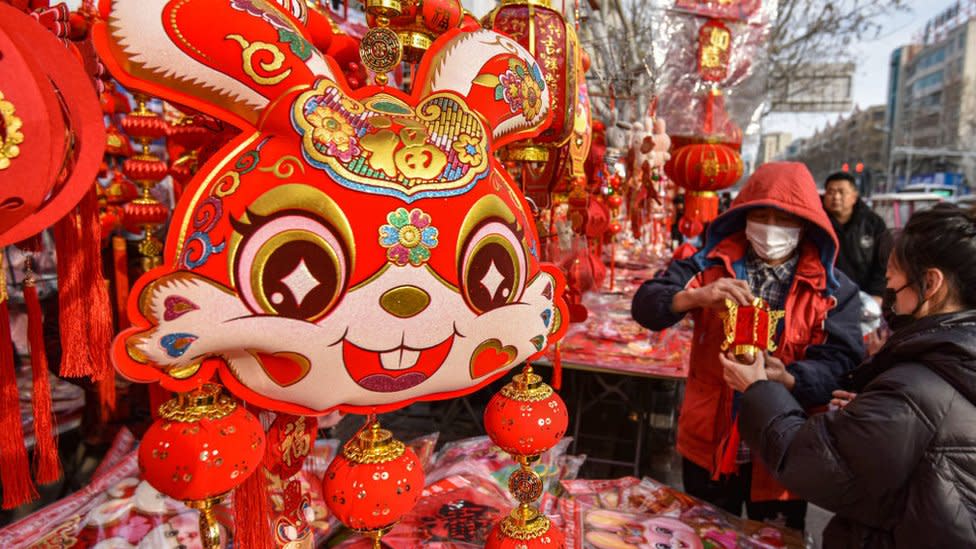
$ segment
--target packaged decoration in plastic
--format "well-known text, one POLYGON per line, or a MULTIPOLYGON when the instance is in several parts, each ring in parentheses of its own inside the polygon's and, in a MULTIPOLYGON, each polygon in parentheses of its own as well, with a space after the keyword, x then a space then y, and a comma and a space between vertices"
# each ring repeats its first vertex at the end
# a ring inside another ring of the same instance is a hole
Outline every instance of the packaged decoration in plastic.
MULTIPOLYGON (((201 549, 203 545, 198 524, 198 512, 156 490, 140 475, 135 447, 136 440, 129 431, 122 429, 94 474, 91 483, 77 492, 16 522, 0 531, 0 542, 10 547, 41 547, 117 549, 152 549, 181 546, 185 549, 201 549)), ((278 517, 276 533, 284 543, 297 536, 300 530, 294 525, 303 524, 314 544, 323 542, 335 533, 338 521, 329 514, 322 496, 319 479, 334 456, 338 444, 337 440, 319 440, 310 452, 305 467, 292 478, 293 485, 276 480, 270 483, 269 493, 272 512, 278 517)), ((215 511, 225 542, 233 544, 233 500, 220 504, 215 511)))
MULTIPOLYGON (((422 546, 437 549, 472 549, 484 547, 489 531, 510 505, 508 497, 491 479, 465 474, 449 476, 431 484, 425 489, 413 511, 409 514, 383 538, 383 544, 392 549, 411 549, 422 546)), ((346 549, 367 549, 372 546, 366 540, 353 540, 337 546, 346 549)))
POLYGON ((735 517, 713 506, 649 478, 626 477, 613 480, 580 480, 563 482, 567 496, 558 502, 567 535, 567 547, 578 549, 655 549, 660 546, 711 549, 777 549, 787 547, 804 547, 800 532, 735 517))

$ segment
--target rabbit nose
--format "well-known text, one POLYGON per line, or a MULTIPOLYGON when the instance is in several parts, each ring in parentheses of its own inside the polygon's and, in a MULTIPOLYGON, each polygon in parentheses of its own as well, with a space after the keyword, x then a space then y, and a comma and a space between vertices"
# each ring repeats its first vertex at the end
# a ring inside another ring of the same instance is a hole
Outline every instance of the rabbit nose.
POLYGON ((394 316, 401 318, 409 318, 415 316, 425 310, 430 305, 430 297, 428 293, 419 287, 409 285, 394 287, 383 294, 380 299, 380 305, 387 312, 394 316))

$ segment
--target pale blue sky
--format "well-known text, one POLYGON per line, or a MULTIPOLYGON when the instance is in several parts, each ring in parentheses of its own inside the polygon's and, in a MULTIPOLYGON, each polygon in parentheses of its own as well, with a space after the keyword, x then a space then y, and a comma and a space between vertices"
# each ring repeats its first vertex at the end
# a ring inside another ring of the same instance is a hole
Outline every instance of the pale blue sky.
MULTIPOLYGON (((910 43, 913 36, 924 26, 927 21, 955 2, 955 0, 916 0, 911 3, 911 12, 891 15, 881 22, 882 29, 877 39, 860 42, 853 46, 857 64, 853 85, 853 102, 863 108, 874 105, 886 103, 889 55, 896 47, 910 43)), ((812 135, 818 127, 822 127, 829 121, 836 120, 841 113, 825 114, 777 114, 767 117, 763 125, 763 132, 785 131, 792 133, 794 138, 812 135)))

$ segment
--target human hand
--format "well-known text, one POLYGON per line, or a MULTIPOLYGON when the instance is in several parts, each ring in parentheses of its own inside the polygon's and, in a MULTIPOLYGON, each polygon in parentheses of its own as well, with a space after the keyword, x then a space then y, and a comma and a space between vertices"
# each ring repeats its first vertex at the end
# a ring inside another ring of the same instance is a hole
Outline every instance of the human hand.
POLYGON ((845 407, 856 397, 856 393, 840 390, 835 390, 832 394, 833 398, 830 403, 831 406, 840 409, 845 407))
POLYGON ((750 364, 744 364, 738 361, 728 352, 719 354, 719 359, 723 367, 723 377, 729 387, 739 392, 743 392, 755 382, 768 379, 765 364, 765 357, 761 354, 756 355, 756 360, 750 364))
POLYGON ((888 337, 888 334, 882 334, 880 329, 870 332, 865 339, 865 344, 867 356, 871 356, 877 353, 885 343, 888 337))
POLYGON ((765 368, 768 379, 783 384, 787 389, 792 391, 795 385, 795 377, 787 371, 783 361, 767 352, 765 355, 765 368))
POLYGON ((672 304, 672 310, 679 313, 688 311, 697 308, 725 309, 725 300, 730 300, 741 306, 748 306, 753 302, 754 297, 746 281, 728 278, 722 278, 702 287, 683 290, 675 294, 672 304))

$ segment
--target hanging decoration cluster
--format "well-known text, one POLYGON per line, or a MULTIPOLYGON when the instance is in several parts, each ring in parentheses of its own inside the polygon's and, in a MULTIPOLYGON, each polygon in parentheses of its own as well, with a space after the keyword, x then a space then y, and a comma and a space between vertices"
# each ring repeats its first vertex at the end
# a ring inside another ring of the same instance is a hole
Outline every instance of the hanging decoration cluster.
POLYGON ((697 44, 697 70, 702 83, 711 86, 705 94, 704 109, 700 129, 695 136, 673 136, 672 159, 664 166, 668 177, 686 190, 684 215, 678 228, 686 237, 693 238, 702 233, 705 224, 717 217, 719 205, 718 191, 734 185, 743 175, 744 166, 741 157, 742 129, 729 118, 720 85, 729 75, 733 44, 733 32, 719 19, 709 18, 700 26, 697 44))
MULTIPOLYGON (((358 45, 359 63, 351 59, 348 40, 303 3, 202 0, 102 0, 93 39, 107 67, 125 87, 174 104, 189 116, 201 115, 241 130, 206 160, 194 157, 200 134, 182 122, 159 127, 138 103, 124 132, 141 142, 127 175, 141 187, 137 204, 149 206, 156 175, 172 173, 182 189, 161 251, 155 240, 160 217, 134 215, 144 232, 140 247, 147 272, 132 287, 126 314, 131 325, 114 340, 113 359, 122 376, 178 393, 143 442, 142 467, 161 471, 149 480, 159 491, 191 501, 206 513, 214 500, 235 489, 235 543, 260 548, 274 523, 261 508, 266 474, 283 475, 285 444, 267 444, 244 408, 260 408, 292 425, 300 418, 340 411, 369 415, 366 425, 345 447, 323 480, 329 506, 343 523, 375 541, 414 505, 423 487, 423 474, 416 457, 373 418, 417 401, 457 398, 487 385, 521 363, 540 356, 565 333, 569 316, 560 269, 541 261, 541 246, 528 202, 495 156, 503 147, 530 140, 563 145, 572 130, 578 89, 573 74, 548 81, 536 56, 509 36, 475 27, 455 0, 366 0, 369 29, 358 45), (214 448, 237 437, 247 439, 240 456, 220 450, 225 461, 168 455, 166 465, 158 464, 161 447, 214 448), (143 145, 164 135, 181 145, 166 164, 143 145)), ((533 48, 558 47, 573 68, 579 51, 564 24, 533 48)), ((209 543, 219 543, 219 531, 207 524, 209 543)))

